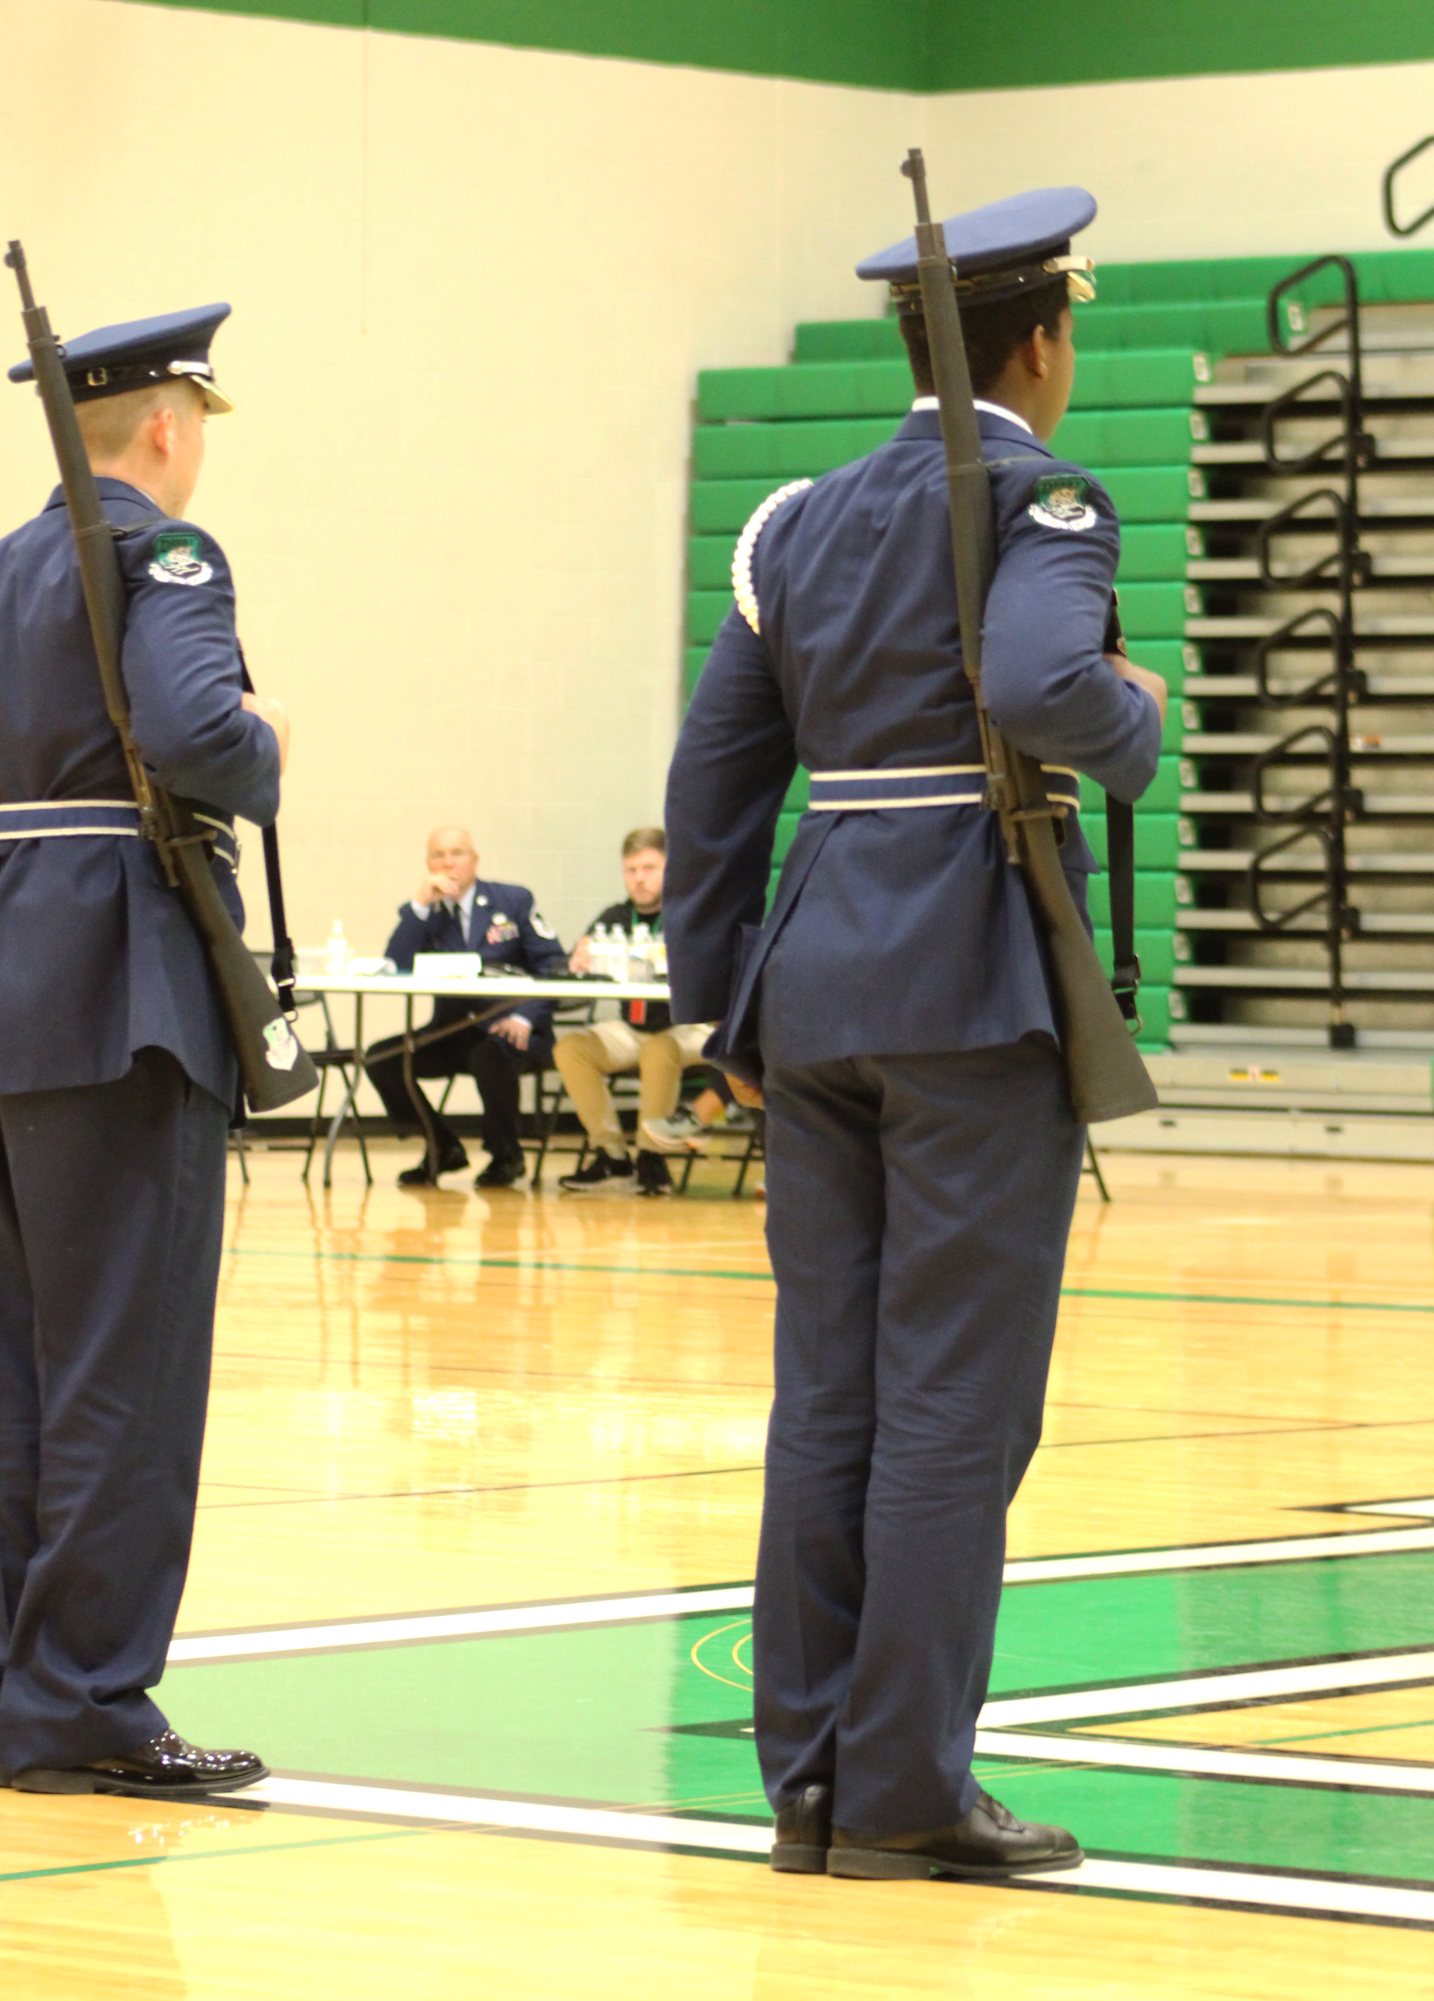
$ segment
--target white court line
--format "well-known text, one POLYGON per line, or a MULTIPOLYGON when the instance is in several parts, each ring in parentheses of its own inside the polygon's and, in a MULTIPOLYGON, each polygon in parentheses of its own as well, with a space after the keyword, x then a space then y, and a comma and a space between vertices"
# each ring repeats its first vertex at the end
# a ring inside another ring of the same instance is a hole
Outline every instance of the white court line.
POLYGON ((506 1830, 573 1835, 595 1840, 637 1842, 767 1856, 772 1840, 770 1826, 704 1821, 682 1817, 405 1788, 366 1783, 274 1776, 232 1797, 243 1802, 263 1801, 283 1807, 506 1830))
MULTIPOLYGON (((710 1590, 643 1593, 611 1598, 483 1609, 177 1637, 167 1658, 172 1665, 416 1643, 437 1640, 682 1616, 690 1613, 748 1610, 753 1604, 753 1587, 749 1585, 710 1590)), ((1324 1559, 1434 1549, 1434 1528, 1407 1528, 1056 1558, 1016 1560, 1006 1564, 1004 1578, 1009 1585, 1169 1571, 1324 1559)))
MULTIPOLYGON (((1313 1560, 1434 1549, 1434 1528, 1413 1527, 1344 1534, 1330 1534, 1063 1558, 1020 1560, 1007 1564, 1004 1575, 1007 1585, 1068 1579, 1313 1560)), ((1392 1505, 1367 1511, 1394 1514, 1407 1511, 1392 1505)))
MULTIPOLYGON (((767 1827, 636 1812, 632 1813, 277 1775, 235 1798, 262 1800, 292 1811, 341 1812, 369 1818, 561 1836, 759 1857, 767 1855, 772 1837, 767 1827)), ((1332 1915, 1434 1927, 1434 1891, 1319 1877, 1095 1858, 1070 1871, 1009 1878, 1012 1887, 1104 1891, 1205 1903, 1247 1905, 1316 1916, 1332 1915)))
POLYGON ((1192 1708, 1204 1711, 1218 1704, 1251 1702, 1284 1695, 1327 1694, 1434 1679, 1434 1652, 1428 1649, 1358 1658, 1233 1670, 1110 1687, 988 1700, 981 1714, 982 1725, 992 1728, 1140 1715, 1157 1710, 1192 1708))
POLYGON ((168 1654, 168 1665, 234 1660, 262 1656, 368 1648, 483 1635, 525 1632, 674 1617, 686 1614, 750 1609, 754 1600, 752 1585, 709 1590, 643 1594, 624 1597, 400 1617, 176 1638, 168 1654))
POLYGON ((1142 1741, 1112 1736, 1092 1738, 977 1729, 975 1755, 1018 1759, 1048 1764, 1081 1765, 1170 1772, 1262 1782, 1272 1781, 1341 1789, 1378 1789, 1424 1795, 1434 1794, 1434 1765, 1418 1766, 1320 1755, 1290 1750, 1249 1752, 1211 1746, 1142 1741))
POLYGON ((1316 1916, 1337 1916, 1434 1927, 1434 1890, 1326 1878, 1141 1862, 1092 1857, 1072 1871, 1012 1880, 1030 1887, 1069 1887, 1227 1905, 1253 1905, 1269 1910, 1316 1916))
POLYGON ((1384 1502, 1370 1502, 1359 1504, 1345 1504, 1343 1512, 1392 1516, 1407 1515, 1434 1517, 1434 1497, 1419 1497, 1403 1500, 1384 1502))

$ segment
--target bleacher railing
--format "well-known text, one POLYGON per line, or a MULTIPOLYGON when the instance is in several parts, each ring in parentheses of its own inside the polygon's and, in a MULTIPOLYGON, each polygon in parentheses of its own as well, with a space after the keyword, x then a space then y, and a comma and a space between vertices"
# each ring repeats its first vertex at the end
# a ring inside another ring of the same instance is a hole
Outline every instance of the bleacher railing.
POLYGON ((1353 784, 1349 713, 1366 691, 1355 657, 1354 591, 1370 577, 1370 562, 1359 541, 1359 474, 1371 464, 1375 449, 1363 425, 1363 382, 1357 275, 1349 259, 1334 254, 1311 261, 1276 284, 1268 294, 1267 321, 1272 351, 1292 358, 1324 347, 1341 332, 1348 337, 1345 368, 1325 366, 1272 400, 1261 415, 1263 470, 1286 479, 1338 468, 1342 482, 1301 495, 1262 523, 1257 548, 1260 583, 1265 590, 1337 589, 1337 607, 1307 607, 1261 638, 1255 651, 1255 677, 1260 699, 1273 708, 1328 709, 1329 720, 1301 725, 1258 755, 1252 769, 1252 802, 1256 826, 1276 837, 1253 851, 1246 875, 1247 908, 1258 930, 1268 936, 1289 931, 1300 919, 1323 910, 1326 920, 1323 938, 1328 967, 1328 1041, 1336 1049, 1355 1045, 1355 1027, 1345 1019, 1344 946, 1359 934, 1359 914, 1349 897, 1346 832, 1364 813, 1363 793, 1353 784), (1304 315, 1280 311, 1295 288, 1332 266, 1342 274, 1344 313, 1292 344, 1285 320, 1297 327, 1304 315), (1310 839, 1318 843, 1323 859, 1323 880, 1314 892, 1284 907, 1272 907, 1265 892, 1289 852, 1310 839), (1300 528, 1318 507, 1329 507, 1333 547, 1300 572, 1276 565, 1276 539, 1300 528), (1270 659, 1281 648, 1305 649, 1322 629, 1328 645, 1328 668, 1297 690, 1271 684, 1270 659), (1336 401, 1339 427, 1304 451, 1281 451, 1280 425, 1295 418, 1321 390, 1320 401, 1336 401), (1279 770, 1307 771, 1316 757, 1324 769, 1320 787, 1300 798, 1265 788, 1268 775, 1279 770))

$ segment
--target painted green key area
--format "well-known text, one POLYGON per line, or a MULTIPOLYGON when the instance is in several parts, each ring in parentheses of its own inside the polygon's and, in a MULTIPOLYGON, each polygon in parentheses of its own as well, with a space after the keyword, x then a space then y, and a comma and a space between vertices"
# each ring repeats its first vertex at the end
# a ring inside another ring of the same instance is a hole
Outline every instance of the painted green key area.
MULTIPOLYGON (((208 1742, 256 1742, 277 1770, 577 1804, 676 1812, 716 1820, 767 1820, 750 1730, 750 1618, 705 1613, 604 1625, 177 1667, 166 1676, 162 1696, 187 1733, 208 1742)), ((1421 1648, 1434 1643, 1434 1552, 1410 1553, 1035 1584, 1007 1590, 998 1637, 992 1695, 1096 1689, 1222 1669, 1421 1648)), ((1421 1880, 1434 1877, 1434 1798, 1119 1770, 1120 1746, 1110 1745, 1110 1769, 984 1759, 982 1779, 1019 1814, 1070 1823, 1093 1852, 1421 1880)))

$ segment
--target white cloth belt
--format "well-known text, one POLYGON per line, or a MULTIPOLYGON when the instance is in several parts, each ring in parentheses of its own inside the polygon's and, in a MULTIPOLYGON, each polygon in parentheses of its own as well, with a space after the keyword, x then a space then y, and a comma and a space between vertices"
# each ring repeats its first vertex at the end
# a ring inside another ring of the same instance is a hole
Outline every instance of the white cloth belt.
MULTIPOLYGON (((68 800, 64 801, 8 803, 0 805, 0 842, 102 835, 139 839, 141 818, 135 804, 112 800, 68 800)), ((211 815, 195 812, 195 818, 214 832, 214 851, 233 868, 237 868, 240 849, 231 826, 211 815)))
MULTIPOLYGON (((922 767, 903 767, 811 773, 808 811, 869 811, 957 805, 983 805, 985 797, 985 768, 979 764, 953 764, 922 767)), ((1079 775, 1071 768, 1042 765, 1050 801, 1079 811, 1079 775), (1052 785, 1051 779, 1067 782, 1052 785)))

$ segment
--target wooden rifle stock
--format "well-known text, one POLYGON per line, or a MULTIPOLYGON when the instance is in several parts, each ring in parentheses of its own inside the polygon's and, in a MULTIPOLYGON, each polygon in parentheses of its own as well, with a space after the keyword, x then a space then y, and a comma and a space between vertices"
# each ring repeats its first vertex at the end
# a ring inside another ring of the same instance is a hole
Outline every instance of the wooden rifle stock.
POLYGON ((942 227, 931 222, 922 152, 912 148, 901 171, 914 182, 918 273, 945 450, 963 664, 973 691, 988 782, 987 805, 998 814, 1009 859, 1020 867, 1047 944, 1063 1059, 1075 1115, 1083 1123, 1100 1122, 1155 1108, 1158 1097, 1072 897, 1058 849, 1052 808, 1038 761, 1005 740, 986 710, 981 683, 983 618, 996 561, 994 500, 984 462, 950 260, 942 227))
POLYGON ((225 906, 208 859, 211 836, 189 806, 153 782, 135 743, 120 663, 128 597, 110 523, 105 516, 80 432, 61 352, 44 308, 36 306, 21 245, 12 240, 4 262, 16 272, 29 351, 54 446, 74 539, 107 713, 120 738, 139 815, 141 836, 153 842, 168 882, 176 889, 204 945, 208 966, 239 1064, 245 1098, 253 1111, 275 1110, 317 1088, 317 1073, 225 906))

